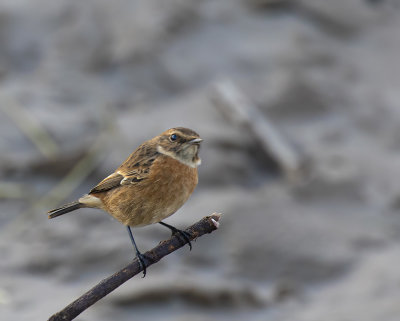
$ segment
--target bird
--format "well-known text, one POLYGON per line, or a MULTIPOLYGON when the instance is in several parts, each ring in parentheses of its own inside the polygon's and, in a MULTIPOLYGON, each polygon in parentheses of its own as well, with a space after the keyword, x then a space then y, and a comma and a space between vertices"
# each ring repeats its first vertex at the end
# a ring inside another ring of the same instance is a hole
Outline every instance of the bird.
POLYGON ((86 194, 81 197, 76 201, 64 205, 58 208, 48 211, 48 218, 54 218, 81 208, 96 208, 105 211, 126 227, 144 277, 146 272, 145 256, 139 251, 132 233, 131 227, 140 227, 152 224, 158 223, 170 229, 173 234, 177 234, 192 249, 188 233, 162 221, 176 212, 188 199, 193 192, 198 183, 198 167, 201 163, 199 151, 202 140, 196 132, 190 129, 182 127, 176 127, 167 130, 157 136, 142 143, 113 173, 102 180, 86 194))

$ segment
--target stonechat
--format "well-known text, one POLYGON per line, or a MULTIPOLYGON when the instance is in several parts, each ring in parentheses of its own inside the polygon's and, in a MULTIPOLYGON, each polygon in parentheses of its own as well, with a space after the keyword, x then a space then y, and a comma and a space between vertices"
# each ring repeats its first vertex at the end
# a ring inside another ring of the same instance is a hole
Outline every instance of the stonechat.
POLYGON ((202 140, 196 132, 188 128, 179 127, 170 129, 140 145, 115 171, 100 182, 87 194, 75 201, 48 212, 49 218, 53 218, 81 208, 97 208, 105 211, 126 226, 137 257, 143 269, 143 276, 147 275, 143 257, 136 244, 130 227, 138 227, 158 223, 170 229, 172 233, 180 235, 187 244, 191 247, 190 239, 187 233, 163 222, 163 220, 176 212, 187 200, 194 190, 198 182, 198 175, 197 168, 200 164, 201 160, 198 155, 202 140))

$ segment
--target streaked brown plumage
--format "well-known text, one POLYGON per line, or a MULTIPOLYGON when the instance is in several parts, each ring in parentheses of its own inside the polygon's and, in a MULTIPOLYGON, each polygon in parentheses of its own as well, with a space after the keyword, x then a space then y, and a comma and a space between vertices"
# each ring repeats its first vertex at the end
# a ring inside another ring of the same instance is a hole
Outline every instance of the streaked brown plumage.
POLYGON ((198 155, 201 139, 197 133, 187 128, 178 127, 170 129, 140 145, 122 164, 115 172, 104 179, 88 193, 75 202, 67 204, 61 207, 48 212, 50 219, 83 207, 98 208, 107 212, 127 227, 145 274, 145 267, 142 256, 137 248, 129 226, 136 227, 143 226, 155 223, 159 223, 171 229, 174 233, 178 232, 191 247, 187 234, 161 221, 176 212, 186 201, 192 193, 198 182, 197 166, 202 162, 198 155))

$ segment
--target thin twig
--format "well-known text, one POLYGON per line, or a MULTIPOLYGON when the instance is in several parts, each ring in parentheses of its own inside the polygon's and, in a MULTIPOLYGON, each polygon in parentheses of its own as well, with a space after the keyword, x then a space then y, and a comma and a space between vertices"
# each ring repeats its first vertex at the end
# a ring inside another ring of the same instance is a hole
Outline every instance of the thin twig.
MULTIPOLYGON (((60 311, 50 317, 48 321, 67 321, 72 320, 85 310, 128 280, 142 271, 142 270, 137 259, 134 259, 131 263, 119 271, 107 278, 103 280, 87 292, 60 311)), ((184 245, 178 236, 174 235, 169 239, 162 242, 157 246, 144 254, 146 260, 145 265, 147 267, 157 262, 165 256, 184 246, 184 245)), ((218 228, 221 215, 215 213, 210 216, 205 217, 196 223, 189 227, 186 231, 190 236, 190 240, 193 240, 205 234, 212 232, 218 228)))

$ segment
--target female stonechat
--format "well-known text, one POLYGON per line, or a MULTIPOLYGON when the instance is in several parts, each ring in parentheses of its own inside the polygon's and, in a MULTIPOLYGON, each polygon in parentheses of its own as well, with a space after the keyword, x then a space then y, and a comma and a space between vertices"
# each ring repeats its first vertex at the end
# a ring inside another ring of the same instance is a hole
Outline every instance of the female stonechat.
POLYGON ((198 182, 198 175, 197 168, 201 162, 198 154, 202 138, 193 130, 181 127, 170 129, 140 145, 113 173, 105 178, 85 195, 75 201, 48 212, 50 219, 81 208, 97 208, 105 211, 126 226, 132 243, 135 249, 137 257, 143 269, 144 277, 146 273, 144 257, 138 249, 132 234, 131 227, 138 227, 156 223, 160 223, 179 235, 192 247, 187 233, 163 222, 163 220, 176 212, 187 200, 194 190, 198 182))

